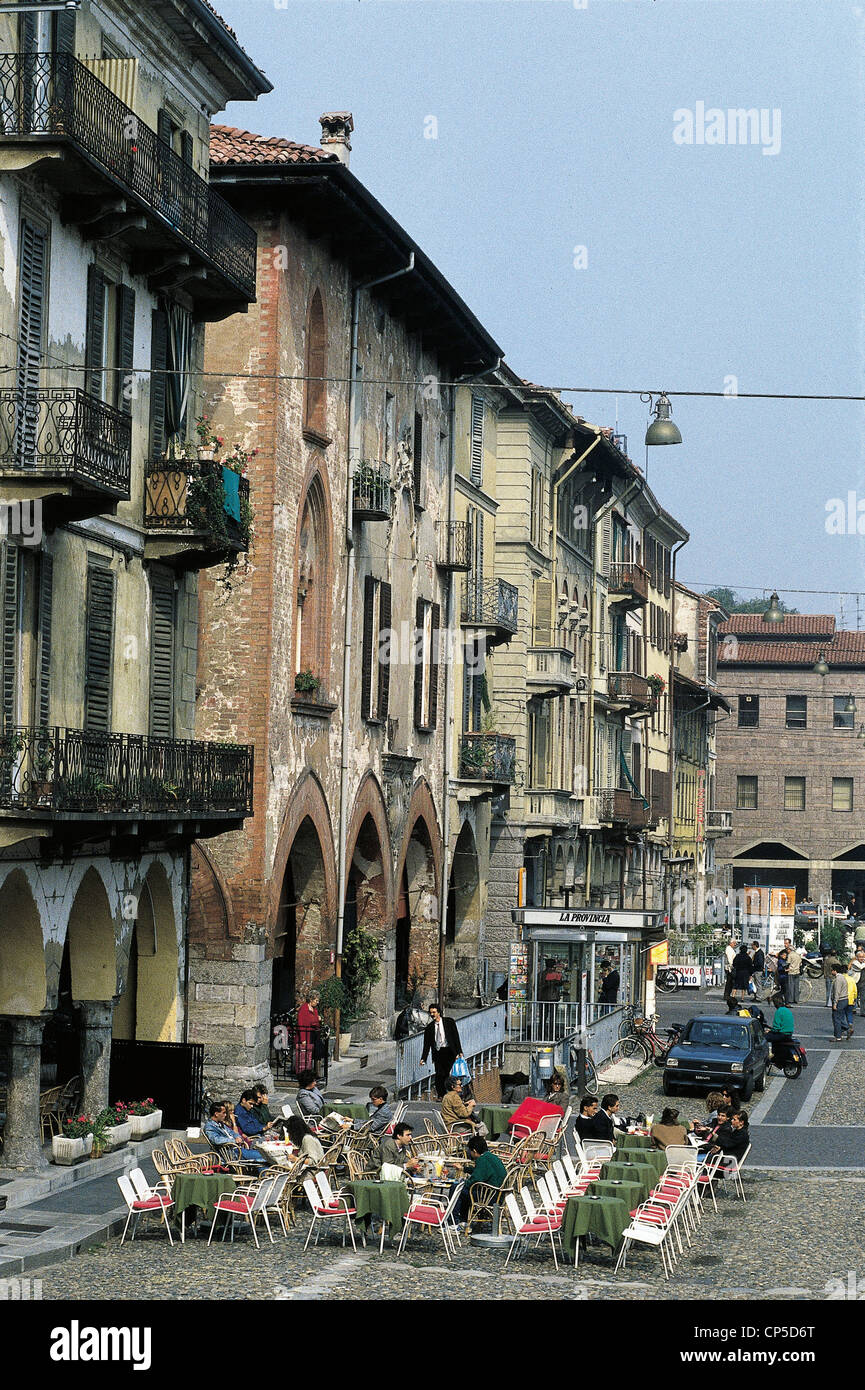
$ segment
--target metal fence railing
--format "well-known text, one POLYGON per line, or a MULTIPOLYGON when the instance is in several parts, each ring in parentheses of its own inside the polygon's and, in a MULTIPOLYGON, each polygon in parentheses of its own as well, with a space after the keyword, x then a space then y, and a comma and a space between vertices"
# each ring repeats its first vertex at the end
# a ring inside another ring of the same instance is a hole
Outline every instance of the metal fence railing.
MULTIPOLYGON (((464 1056, 474 1076, 501 1065, 503 1058, 503 1046, 506 1039, 506 1004, 498 1003, 456 1019, 464 1056)), ((421 1060, 423 1049, 423 1032, 418 1032, 396 1043, 396 1089, 398 1094, 408 1099, 420 1097, 423 1092, 430 1095, 434 1076, 431 1055, 424 1064, 421 1060)))

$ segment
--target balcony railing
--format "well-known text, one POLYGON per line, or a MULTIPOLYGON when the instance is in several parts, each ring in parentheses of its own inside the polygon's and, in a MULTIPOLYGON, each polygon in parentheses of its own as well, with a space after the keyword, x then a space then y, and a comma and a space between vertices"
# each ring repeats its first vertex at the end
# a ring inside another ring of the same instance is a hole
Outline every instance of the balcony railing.
POLYGON ((609 569, 608 592, 612 600, 616 595, 642 603, 648 601, 648 588, 649 578, 647 570, 635 562, 612 562, 609 569))
POLYGON ((211 262, 247 302, 255 298, 256 235, 246 222, 165 142, 83 64, 67 53, 9 53, 0 55, 0 144, 22 137, 31 142, 67 140, 148 211, 211 262))
POLYGON ((608 695, 612 702, 632 707, 634 710, 650 712, 654 709, 656 702, 656 695, 652 686, 646 678, 636 673, 616 671, 608 673, 608 695))
POLYGON ((644 828, 649 821, 650 812, 644 805, 644 798, 633 795, 630 790, 618 788, 600 789, 596 794, 597 802, 597 815, 599 823, 622 824, 635 828, 644 828))
POLYGON ((7 388, 0 389, 0 476, 26 480, 61 480, 103 492, 116 499, 129 499, 131 483, 131 416, 106 404, 77 388, 7 388))
POLYGON ((361 463, 354 474, 352 492, 353 498, 352 507, 354 520, 387 520, 391 517, 392 503, 392 491, 389 466, 385 463, 361 463))
POLYGON ((708 836, 724 835, 732 833, 732 810, 707 809, 705 813, 705 831, 708 836))
POLYGON ((541 691, 554 695, 574 689, 575 682, 573 653, 568 648, 529 648, 528 655, 526 681, 531 690, 531 694, 536 695, 541 691))
POLYGON ((513 785, 515 778, 515 760, 516 742, 515 738, 492 733, 470 733, 462 736, 460 746, 459 778, 466 780, 495 783, 503 785, 513 785))
POLYGON ((469 626, 490 627, 511 635, 517 632, 518 625, 518 591, 516 587, 501 579, 478 582, 468 578, 464 583, 461 623, 469 626))
POLYGON ((570 792, 563 790, 528 790, 527 795, 527 819, 529 823, 547 826, 575 827, 579 821, 579 802, 570 792))
POLYGON ((442 570, 467 572, 471 570, 472 549, 472 526, 470 521, 440 521, 436 523, 437 547, 437 565, 442 570))
POLYGON ((205 549, 221 554, 245 551, 249 543, 249 481, 215 460, 178 459, 154 461, 149 465, 145 480, 145 503, 144 524, 149 532, 178 535, 191 541, 199 537, 205 549))
POLYGON ((233 818, 252 814, 253 750, 251 746, 199 741, 164 739, 124 733, 91 733, 59 727, 6 726, 0 737, 0 809, 18 814, 30 813, 46 817, 86 817, 233 818))

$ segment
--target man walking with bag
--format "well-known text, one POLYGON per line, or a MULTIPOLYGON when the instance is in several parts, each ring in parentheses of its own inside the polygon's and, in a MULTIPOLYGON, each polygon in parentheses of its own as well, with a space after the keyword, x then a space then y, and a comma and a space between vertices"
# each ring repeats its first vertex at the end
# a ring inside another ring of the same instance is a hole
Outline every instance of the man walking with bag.
POLYGON ((453 1019, 443 1017, 440 1006, 436 1004, 429 1007, 431 1021, 424 1030, 423 1054, 420 1062, 425 1063, 431 1050, 435 1073, 435 1084, 438 1100, 442 1099, 446 1093, 448 1079, 453 1065, 457 1058, 462 1056, 462 1047, 456 1023, 453 1019))

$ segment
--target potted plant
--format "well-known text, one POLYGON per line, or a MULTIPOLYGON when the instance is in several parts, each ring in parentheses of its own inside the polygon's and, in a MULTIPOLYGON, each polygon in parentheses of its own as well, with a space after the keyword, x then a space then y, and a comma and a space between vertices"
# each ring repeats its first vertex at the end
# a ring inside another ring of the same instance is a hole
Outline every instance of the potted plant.
POLYGON ((198 460, 213 460, 216 456, 217 450, 222 447, 224 442, 222 437, 214 435, 211 429, 210 418, 207 414, 196 418, 196 433, 199 439, 198 452, 198 460))
POLYGON ((658 674, 652 674, 647 677, 647 683, 655 697, 659 697, 666 689, 666 683, 663 677, 658 674))
POLYGON ((113 1151, 126 1145, 131 1137, 132 1128, 127 1109, 123 1102, 115 1102, 114 1106, 109 1106, 96 1117, 95 1124, 102 1123, 103 1135, 103 1146, 106 1151, 113 1151))
POLYGON ((306 669, 297 673, 295 677, 295 692, 307 695, 312 699, 316 699, 322 683, 321 678, 317 677, 310 669, 306 669))
POLYGON ((126 1106, 126 1112, 129 1118, 131 1129, 131 1139, 139 1140, 159 1131, 162 1123, 162 1111, 157 1108, 153 1098, 148 1098, 144 1100, 129 1102, 126 1106))
POLYGON ((41 729, 38 734, 32 753, 32 774, 30 787, 32 799, 41 804, 51 800, 53 785, 53 771, 54 745, 47 730, 41 729))
MULTIPOLYGON (((349 1006, 349 999, 345 981, 335 975, 325 980, 318 989, 321 1011, 330 1013, 335 1024, 336 1013, 340 1014, 341 1027, 345 1022, 344 1015, 349 1006)), ((350 1033, 340 1033, 339 1043, 341 1055, 350 1045, 351 1037, 350 1033)))
POLYGON ((90 1155, 93 1145, 93 1123, 90 1116, 83 1114, 70 1120, 62 1121, 61 1134, 52 1136, 52 1161, 59 1166, 71 1166, 86 1159, 90 1155))
MULTIPOLYGON (((357 1027, 359 1020, 365 1019, 369 1011, 370 994, 373 985, 380 979, 381 971, 377 938, 359 924, 346 934, 343 961, 343 978, 346 990, 346 1001, 342 1017, 343 1026, 350 1030, 357 1027)), ((339 1047, 342 1053, 342 1039, 339 1047)))

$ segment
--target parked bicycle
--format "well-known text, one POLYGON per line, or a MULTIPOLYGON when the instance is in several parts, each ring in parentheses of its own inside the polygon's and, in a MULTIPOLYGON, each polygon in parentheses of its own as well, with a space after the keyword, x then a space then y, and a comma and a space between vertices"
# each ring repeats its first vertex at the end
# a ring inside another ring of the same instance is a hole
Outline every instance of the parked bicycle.
MULTIPOLYGON (((585 1063, 585 1089, 588 1094, 597 1095, 599 1087, 598 1082, 597 1070, 591 1050, 586 1048, 585 1063)), ((579 1049, 575 1046, 571 1046, 569 1054, 570 1074, 570 1082, 572 1086, 577 1086, 579 1077, 579 1049)))
POLYGON ((684 988, 684 979, 680 972, 673 967, 667 966, 658 966, 655 984, 661 992, 672 993, 684 988))
POLYGON ((676 1023, 665 1029, 663 1038, 657 1031, 658 1015, 654 1015, 648 1019, 636 1017, 634 1021, 634 1032, 624 1037, 620 1037, 614 1046, 611 1055, 611 1062, 637 1059, 641 1065, 646 1065, 651 1060, 655 1065, 663 1067, 668 1053, 683 1031, 685 1025, 676 1023))

